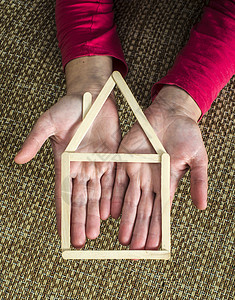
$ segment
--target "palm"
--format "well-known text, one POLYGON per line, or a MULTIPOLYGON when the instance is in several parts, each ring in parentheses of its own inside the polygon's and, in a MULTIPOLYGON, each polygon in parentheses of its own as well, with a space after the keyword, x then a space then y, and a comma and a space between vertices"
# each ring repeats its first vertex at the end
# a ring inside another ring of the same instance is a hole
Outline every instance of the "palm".
MULTIPOLYGON (((97 237, 99 233, 100 222, 100 218, 105 219, 110 215, 110 203, 115 175, 114 169, 114 165, 110 163, 75 162, 71 164, 71 185, 72 189, 71 202, 71 240, 73 245, 78 248, 82 247, 85 243, 87 237, 92 239, 97 237)), ((82 109, 82 97, 69 96, 65 96, 41 116, 23 145, 22 150, 16 157, 16 162, 20 163, 24 163, 33 158, 44 142, 49 136, 51 142, 54 155, 55 171, 55 188, 57 227, 60 235, 61 203, 61 184, 60 180, 61 172, 61 155, 64 151, 81 123, 82 109)), ((81 143, 76 150, 78 152, 116 152, 120 141, 120 134, 118 116, 114 102, 111 95, 107 100, 81 143)))
MULTIPOLYGON (((157 164, 139 164, 127 163, 118 165, 117 172, 112 201, 112 216, 116 218, 119 216, 122 209, 122 217, 120 226, 119 237, 120 242, 125 245, 130 244, 131 249, 158 249, 161 239, 160 176, 160 166, 157 164)), ((198 208, 205 208, 207 183, 206 172, 207 157, 199 129, 196 123, 187 117, 165 114, 157 104, 153 104, 145 111, 146 115, 166 150, 170 154, 171 160, 171 202, 180 179, 191 166, 191 194, 194 202, 198 208)), ((123 140, 119 148, 119 152, 140 153, 153 153, 155 152, 139 125, 135 124, 123 140)))
MULTIPOLYGON (((71 215, 71 239, 74 246, 78 248, 82 247, 85 243, 87 237, 93 239, 99 235, 100 217, 104 219, 108 218, 110 211, 110 202, 114 177, 114 165, 110 163, 78 162, 73 162, 71 165, 72 200, 71 215)), ((60 156, 76 131, 81 121, 81 103, 72 98, 73 99, 63 99, 58 103, 58 107, 53 107, 50 114, 55 117, 55 126, 57 134, 51 137, 52 146, 55 158, 56 180, 56 204, 58 229, 60 232, 60 219, 61 215, 60 200, 60 156), (80 107, 77 110, 78 102, 80 107)), ((75 152, 116 152, 120 141, 120 132, 117 111, 114 103, 108 99, 81 143, 75 152)))
MULTIPOLYGON (((65 96, 46 112, 50 117, 52 126, 54 127, 55 134, 51 138, 52 147, 56 157, 61 155, 77 130, 82 120, 82 100, 77 97, 65 96)), ((120 141, 120 134, 117 111, 114 103, 109 99, 104 105, 88 132, 76 151, 81 151, 86 152, 90 151, 95 152, 100 152, 100 150, 115 151, 120 141)))

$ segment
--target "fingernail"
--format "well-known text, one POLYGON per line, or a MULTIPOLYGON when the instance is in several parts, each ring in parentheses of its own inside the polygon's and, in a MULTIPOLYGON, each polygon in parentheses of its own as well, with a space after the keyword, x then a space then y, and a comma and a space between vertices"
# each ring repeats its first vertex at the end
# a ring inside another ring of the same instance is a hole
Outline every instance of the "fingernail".
POLYGON ((22 151, 22 149, 20 149, 17 154, 17 155, 21 153, 22 151))

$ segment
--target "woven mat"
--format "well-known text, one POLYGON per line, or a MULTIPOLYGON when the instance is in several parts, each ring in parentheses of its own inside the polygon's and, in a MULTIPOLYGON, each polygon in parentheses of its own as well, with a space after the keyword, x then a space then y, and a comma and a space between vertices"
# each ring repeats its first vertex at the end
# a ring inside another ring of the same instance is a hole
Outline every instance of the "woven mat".
MULTIPOLYGON (((232 198, 234 188, 232 163, 233 145, 233 121, 235 77, 233 78, 221 92, 209 112, 203 119, 200 124, 209 158, 209 181, 208 208, 204 211, 198 211, 192 204, 189 191, 189 175, 185 176, 181 181, 176 194, 171 214, 172 242, 172 258, 168 261, 141 260, 137 261, 112 260, 94 261, 64 261, 61 257, 60 242, 56 229, 54 198, 54 168, 52 151, 48 140, 37 155, 31 162, 21 166, 17 165, 12 160, 40 115, 57 101, 65 92, 65 81, 61 66, 61 59, 57 44, 54 17, 55 0, 16 0, 8 1, 2 0, 0 15, 0 58, 0 94, 1 112, 0 135, 1 139, 0 158, 1 167, 0 230, 0 299, 234 299, 234 279, 232 271, 234 251, 234 209, 232 198)), ((153 83, 162 77, 172 65, 177 54, 187 41, 191 28, 200 18, 204 1, 200 0, 171 0, 167 1, 153 0, 131 1, 119 0, 115 2, 116 21, 129 68, 129 73, 126 79, 141 106, 145 109, 150 103, 150 91, 153 83)), ((117 239, 118 223, 111 218, 106 222, 102 222, 101 236, 88 246, 106 249, 119 247, 117 239)), ((120 120, 123 132, 128 131, 134 119, 127 106, 119 101, 120 120)))

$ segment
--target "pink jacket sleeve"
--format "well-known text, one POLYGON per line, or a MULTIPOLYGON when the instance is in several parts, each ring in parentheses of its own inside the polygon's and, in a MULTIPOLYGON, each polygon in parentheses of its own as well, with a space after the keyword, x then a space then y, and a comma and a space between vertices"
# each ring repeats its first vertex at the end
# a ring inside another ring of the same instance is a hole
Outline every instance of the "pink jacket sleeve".
POLYGON ((208 110, 220 91, 228 82, 235 72, 235 1, 231 0, 213 0, 204 8, 204 12, 201 21, 191 29, 190 38, 188 42, 178 55, 172 69, 168 72, 169 73, 152 87, 152 99, 154 99, 161 88, 165 84, 172 85, 176 85, 185 90, 196 102, 202 111, 202 115, 208 110))
POLYGON ((61 51, 63 68, 71 60, 79 57, 86 56, 98 55, 113 56, 113 66, 114 70, 118 70, 124 77, 127 72, 127 66, 124 57, 120 41, 118 37, 113 19, 113 0, 86 0, 56 0, 56 14, 57 36, 59 43, 59 47, 61 51))
MULTIPOLYGON (((235 72, 235 4, 234 0, 211 0, 209 5, 205 7, 203 16, 200 22, 193 27, 188 43, 181 51, 177 57, 174 65, 167 75, 154 85, 152 89, 152 99, 154 99, 161 88, 165 84, 176 85, 188 92, 196 102, 202 111, 202 115, 208 110, 219 92, 226 84, 235 72)), ((113 66, 115 70, 119 70, 124 77, 127 72, 127 67, 119 39, 117 35, 116 28, 113 21, 112 0, 91 0, 87 1, 83 0, 56 0, 56 9, 57 36, 62 56, 62 62, 64 67, 72 59, 83 56, 98 55, 107 55, 113 57, 113 66)))

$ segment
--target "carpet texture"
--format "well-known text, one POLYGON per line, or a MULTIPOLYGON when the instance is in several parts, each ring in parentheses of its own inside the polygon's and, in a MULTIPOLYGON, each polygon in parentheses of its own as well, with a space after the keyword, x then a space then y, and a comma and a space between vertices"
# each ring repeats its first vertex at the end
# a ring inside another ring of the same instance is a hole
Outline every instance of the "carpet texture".
MULTIPOLYGON (((53 154, 48 140, 33 160, 25 165, 16 165, 13 160, 15 155, 28 135, 39 116, 66 93, 64 76, 61 65, 61 59, 57 43, 54 10, 55 0, 15 0, 9 1, 1 0, 0 5, 0 69, 0 96, 1 112, 0 135, 1 139, 0 156, 1 171, 0 226, 0 299, 234 299, 234 204, 233 200, 234 184, 233 153, 234 155, 233 124, 235 77, 233 77, 220 93, 209 112, 202 119, 200 126, 209 158, 209 179, 208 206, 205 211, 199 211, 193 206, 190 196, 189 173, 182 179, 176 193, 171 213, 172 249, 172 258, 168 261, 141 260, 137 261, 125 260, 66 261, 61 258, 60 241, 56 229, 56 221, 54 199, 54 175, 53 154)), ((142 108, 146 108, 150 103, 150 91, 153 84, 167 73, 179 51, 187 42, 191 28, 200 18, 205 1, 197 0, 162 1, 158 0, 134 1, 117 0, 114 5, 116 22, 129 69, 127 82, 142 108)), ((95 242, 88 242, 86 247, 102 249, 120 249, 117 236, 119 223, 111 218, 106 222, 102 222, 101 234, 95 242)), ((123 133, 129 130, 134 121, 134 117, 117 92, 121 125, 123 133)))

